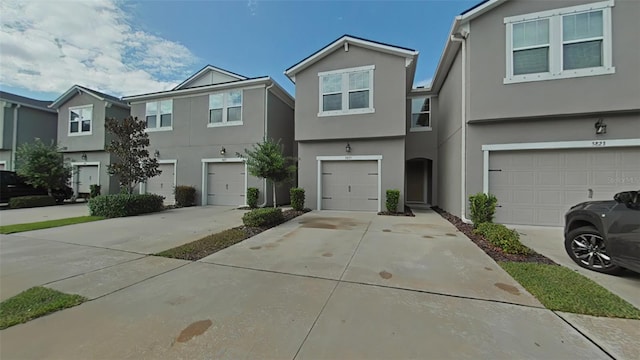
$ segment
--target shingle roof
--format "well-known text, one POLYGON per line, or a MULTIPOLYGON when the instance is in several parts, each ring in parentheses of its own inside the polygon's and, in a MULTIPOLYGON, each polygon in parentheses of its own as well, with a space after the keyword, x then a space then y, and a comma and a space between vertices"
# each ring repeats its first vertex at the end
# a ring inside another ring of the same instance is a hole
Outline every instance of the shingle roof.
POLYGON ((3 91, 0 91, 0 99, 5 100, 8 102, 16 103, 38 109, 50 112, 53 111, 47 107, 53 102, 49 101, 38 100, 3 91))

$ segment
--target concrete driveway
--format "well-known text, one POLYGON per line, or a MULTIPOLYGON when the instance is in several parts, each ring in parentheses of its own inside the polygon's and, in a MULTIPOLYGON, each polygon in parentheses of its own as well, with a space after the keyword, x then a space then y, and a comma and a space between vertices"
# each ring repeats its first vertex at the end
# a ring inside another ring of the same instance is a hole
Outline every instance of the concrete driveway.
POLYGON ((634 272, 628 271, 619 276, 608 275, 588 270, 577 265, 567 254, 564 248, 564 239, 563 228, 559 227, 521 226, 515 226, 516 230, 520 233, 522 243, 539 253, 544 255, 561 265, 576 271, 589 278, 633 305, 637 308, 640 308, 640 274, 634 272))
MULTIPOLYGON (((636 338, 617 333, 614 340, 599 336, 599 326, 585 326, 592 332, 580 332, 559 314, 546 310, 495 263, 453 227, 433 212, 422 213, 414 218, 381 216, 360 213, 312 212, 197 262, 160 259, 156 274, 129 283, 121 279, 140 273, 133 267, 116 266, 52 282, 47 286, 88 295, 93 301, 0 332, 0 355, 3 359, 20 358, 236 358, 311 359, 365 358, 377 359, 404 358, 611 358, 609 354, 623 358, 637 353, 636 338), (101 290, 91 285, 101 281, 122 284, 101 290)), ((619 322, 619 328, 637 329, 637 322, 619 322)), ((159 261, 154 257, 146 256, 135 261, 159 261)))
POLYGON ((12 209, 4 208, 0 209, 0 225, 6 225, 44 221, 83 216, 88 216, 89 212, 88 205, 84 202, 77 203, 65 203, 61 205, 43 207, 20 209, 12 209))

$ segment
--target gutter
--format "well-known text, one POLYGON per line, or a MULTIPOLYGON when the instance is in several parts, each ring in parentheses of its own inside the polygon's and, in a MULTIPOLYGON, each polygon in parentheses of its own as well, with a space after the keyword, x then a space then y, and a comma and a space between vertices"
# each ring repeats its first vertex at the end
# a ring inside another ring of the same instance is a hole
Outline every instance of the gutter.
POLYGON ((461 181, 460 185, 461 197, 461 204, 460 202, 461 210, 460 215, 463 222, 468 224, 472 224, 472 221, 466 218, 466 156, 467 158, 466 149, 466 132, 467 124, 466 101, 466 48, 468 32, 463 29, 461 32, 451 35, 449 39, 453 42, 460 42, 461 44, 462 59, 461 80, 461 122, 462 120, 461 129, 461 181))
POLYGON ((12 136, 12 144, 11 163, 11 167, 14 172, 16 169, 16 160, 17 142, 17 138, 18 116, 18 111, 21 106, 20 104, 16 104, 16 106, 14 109, 13 123, 12 136))
MULTIPOLYGON (((273 86, 274 88, 274 84, 273 81, 270 85, 265 88, 264 115, 264 138, 266 141, 268 134, 268 99, 269 91, 273 86)), ((267 203, 267 180, 263 179, 264 198, 264 202, 261 204, 257 206, 259 207, 265 207, 267 203)))

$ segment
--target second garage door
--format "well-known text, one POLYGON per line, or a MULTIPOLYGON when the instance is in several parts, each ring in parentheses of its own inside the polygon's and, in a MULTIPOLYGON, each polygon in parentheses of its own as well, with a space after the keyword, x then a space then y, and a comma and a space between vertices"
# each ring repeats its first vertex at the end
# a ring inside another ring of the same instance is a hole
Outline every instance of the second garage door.
POLYGON ((628 148, 552 150, 520 151, 500 151, 490 153, 489 191, 498 198, 499 207, 496 211, 496 223, 561 226, 564 222, 564 215, 571 206, 581 202, 592 200, 611 200, 616 192, 628 190, 637 190, 640 177, 640 148, 628 148))
POLYGON ((174 175, 175 167, 172 163, 170 164, 159 164, 159 170, 161 170, 161 174, 147 180, 146 187, 146 192, 149 193, 161 195, 165 197, 165 204, 175 204, 174 187, 175 187, 174 180, 175 176, 174 175))
POLYGON ((343 210, 378 211, 378 166, 377 161, 322 161, 322 209, 329 210, 343 210))
POLYGON ((239 206, 245 204, 245 167, 244 163, 209 163, 207 169, 207 204, 212 205, 224 205, 239 206))

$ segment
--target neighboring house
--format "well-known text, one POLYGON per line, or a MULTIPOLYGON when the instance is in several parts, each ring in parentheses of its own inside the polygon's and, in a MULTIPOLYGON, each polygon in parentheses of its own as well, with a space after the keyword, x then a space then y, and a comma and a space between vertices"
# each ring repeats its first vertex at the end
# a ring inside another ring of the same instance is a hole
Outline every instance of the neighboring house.
POLYGON ((491 0, 482 3, 457 17, 428 94, 438 95, 438 184, 438 206, 458 216, 467 217, 468 195, 480 192, 493 193, 498 199, 497 222, 512 224, 547 225, 562 225, 564 214, 570 206, 582 201, 611 199, 617 191, 640 189, 640 21, 640 1, 517 1, 491 0))
POLYGON ((299 185, 306 190, 307 204, 311 209, 385 211, 386 189, 400 189, 399 210, 403 210, 405 203, 415 206, 426 206, 436 203, 437 186, 435 172, 437 168, 437 118, 430 116, 435 109, 435 99, 422 89, 412 89, 418 51, 345 35, 286 70, 285 74, 296 84, 295 139, 298 143, 299 169, 299 185))
POLYGON ((57 115, 55 111, 48 108, 52 101, 42 101, 16 95, 8 92, 0 91, 0 170, 15 170, 16 155, 16 151, 19 146, 26 143, 31 143, 37 138, 41 139, 45 144, 56 143, 57 125, 57 115))
POLYGON ((77 196, 88 196, 91 184, 100 184, 102 194, 113 194, 119 192, 119 185, 117 177, 107 174, 107 166, 118 160, 114 156, 105 151, 105 146, 110 140, 110 136, 105 129, 105 118, 125 119, 130 113, 129 106, 118 98, 78 85, 74 85, 51 104, 50 108, 58 110, 58 145, 65 157, 72 165, 74 172, 72 183, 72 187, 77 196))
MULTIPOLYGON (((173 190, 176 185, 187 185, 196 187, 198 203, 204 205, 246 205, 246 187, 257 187, 260 192, 259 204, 267 205, 273 202, 271 186, 247 173, 243 151, 268 138, 280 141, 286 156, 296 156, 293 138, 294 99, 270 77, 249 78, 212 66, 208 65, 171 90, 148 94, 129 96, 122 99, 131 104, 132 116, 146 120, 150 141, 150 153, 158 158, 162 173, 141 185, 141 192, 157 193, 165 196, 170 203, 174 198, 173 190)), ((279 204, 288 203, 288 186, 278 186, 277 200, 279 204)))

